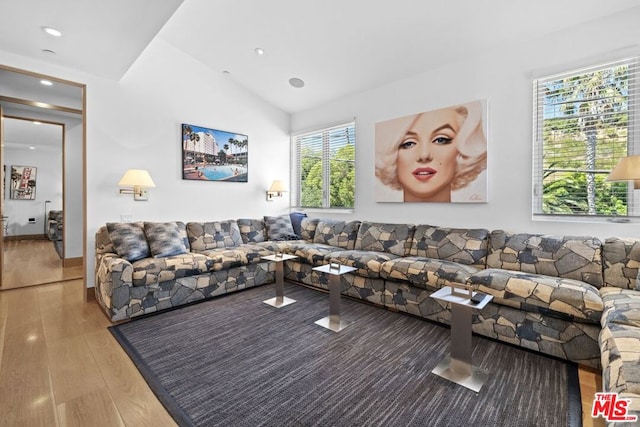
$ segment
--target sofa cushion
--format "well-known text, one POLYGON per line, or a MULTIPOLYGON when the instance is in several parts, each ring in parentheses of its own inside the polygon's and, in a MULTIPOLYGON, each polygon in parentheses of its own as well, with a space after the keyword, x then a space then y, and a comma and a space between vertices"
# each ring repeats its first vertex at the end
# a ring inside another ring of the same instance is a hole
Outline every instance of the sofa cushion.
POLYGON ((144 222, 144 230, 149 246, 152 257, 164 257, 187 253, 187 248, 184 240, 181 234, 179 225, 175 222, 144 222))
POLYGON ((136 223, 107 223, 106 226, 115 251, 121 257, 131 262, 146 258, 150 256, 150 249, 144 232, 143 223, 138 222, 136 223))
POLYGON ((465 229, 437 227, 428 225, 418 225, 413 236, 410 252, 410 256, 445 260, 473 266, 480 269, 485 268, 489 242, 489 231, 485 229, 465 229))
POLYGON ((616 323, 609 323, 600 331, 599 342, 601 353, 603 391, 610 392, 640 394, 640 328, 616 323))
POLYGON ((411 242, 415 229, 415 225, 376 223, 364 221, 359 228, 355 245, 355 250, 385 252, 399 256, 407 256, 409 253, 411 242))
POLYGON ((264 219, 267 237, 270 240, 278 241, 283 240, 297 240, 298 236, 294 232, 290 217, 287 213, 286 215, 274 216, 264 216, 264 219))
POLYGON ((340 249, 334 246, 325 244, 294 241, 289 243, 285 252, 298 257, 297 261, 315 266, 323 265, 328 263, 328 256, 333 252, 335 252, 340 249))
POLYGON ((638 283, 638 276, 640 272, 640 239, 612 237, 606 239, 603 245, 602 253, 604 268, 604 287, 610 286, 628 289, 633 289, 640 290, 638 283))
POLYGON ((603 301, 604 308, 601 320, 602 327, 606 327, 608 323, 616 323, 629 326, 640 327, 640 292, 614 287, 604 287, 600 289, 600 295, 603 301))
POLYGON ((319 222, 314 234, 313 243, 324 244, 334 246, 338 248, 350 250, 354 249, 360 223, 360 221, 355 221, 347 222, 343 221, 322 219, 319 222))
POLYGON ((158 258, 147 258, 136 261, 132 263, 133 269, 132 282, 134 286, 142 286, 174 280, 180 278, 206 273, 211 270, 213 263, 211 259, 201 254, 193 253, 185 253, 177 255, 158 258))
POLYGON ((201 253, 206 256, 212 261, 211 270, 216 271, 225 270, 230 268, 252 264, 256 264, 264 261, 260 258, 264 256, 272 255, 273 251, 258 244, 245 244, 235 247, 210 249, 201 253))
POLYGON ((304 240, 309 242, 313 242, 316 230, 320 220, 319 218, 303 218, 301 222, 301 230, 300 238, 304 240))
POLYGON ((331 252, 326 258, 330 262, 357 268, 359 270, 354 273, 361 277, 380 278, 380 272, 382 264, 387 261, 397 258, 398 256, 394 254, 375 251, 349 250, 340 250, 342 251, 331 252))
POLYGON ((381 267, 380 275, 383 279, 401 282, 407 282, 416 287, 431 290, 437 290, 452 283, 460 284, 464 284, 469 277, 479 270, 474 267, 450 261, 419 257, 404 257, 385 262, 381 267))
POLYGON ((236 220, 228 220, 226 221, 206 222, 202 223, 198 222, 189 222, 186 227, 191 250, 200 252, 212 249, 237 246, 242 244, 242 238, 236 220))
POLYGON ((263 242, 268 239, 266 239, 266 233, 265 224, 263 220, 253 219, 238 219, 237 222, 240 232, 243 243, 254 243, 263 242))
POLYGON ((524 272, 577 280, 588 283, 599 289, 603 284, 602 245, 600 240, 594 237, 541 235, 535 234, 514 234, 499 230, 493 230, 490 235, 489 253, 487 257, 487 268, 493 268, 524 272))
POLYGON ((113 244, 110 238, 108 229, 105 224, 96 231, 95 238, 95 251, 96 255, 99 255, 109 253, 117 253, 113 244))
POLYGON ((603 309, 603 303, 597 288, 592 285, 577 280, 499 269, 486 269, 478 272, 470 277, 466 283, 481 291, 494 296, 494 303, 511 307, 525 311, 543 314, 574 321, 585 321, 593 323, 599 323, 603 309))

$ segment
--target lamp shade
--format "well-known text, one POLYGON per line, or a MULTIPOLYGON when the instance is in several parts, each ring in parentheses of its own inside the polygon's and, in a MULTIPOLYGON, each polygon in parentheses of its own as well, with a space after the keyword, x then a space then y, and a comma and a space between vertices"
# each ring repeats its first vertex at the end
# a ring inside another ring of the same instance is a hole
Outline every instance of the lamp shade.
POLYGON ((268 191, 276 193, 287 192, 288 190, 287 188, 281 180, 274 180, 271 186, 268 191))
POLYGON ((118 183, 118 186, 128 186, 151 187, 156 187, 148 171, 144 170, 135 169, 131 169, 126 171, 126 172, 118 183))
POLYGON ((640 155, 630 156, 621 158, 616 166, 605 180, 609 181, 621 181, 634 180, 634 189, 640 189, 640 155))

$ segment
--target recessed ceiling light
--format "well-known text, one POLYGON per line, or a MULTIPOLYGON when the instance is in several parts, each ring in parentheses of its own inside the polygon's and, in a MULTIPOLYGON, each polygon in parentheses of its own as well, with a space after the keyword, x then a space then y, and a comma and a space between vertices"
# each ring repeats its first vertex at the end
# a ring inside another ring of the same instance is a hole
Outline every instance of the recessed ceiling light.
POLYGON ((289 84, 293 87, 297 88, 301 88, 304 87, 305 83, 302 79, 293 77, 295 78, 289 78, 289 84))
POLYGON ((255 53, 260 56, 264 54, 265 53, 264 49, 260 48, 255 48, 255 53))
POLYGON ((51 86, 54 84, 51 81, 43 79, 43 80, 40 81, 41 84, 47 86, 51 86))
POLYGON ((39 121, 33 121, 32 123, 36 125, 40 125, 42 123, 39 121))
POLYGON ((41 27, 43 31, 52 36, 57 37, 61 37, 62 35, 61 31, 58 30, 54 28, 46 26, 42 26, 44 27, 41 27))
POLYGON ((29 146, 30 151, 31 150, 35 150, 37 148, 34 146, 29 146))
POLYGON ((46 54, 48 54, 55 55, 56 53, 55 51, 48 49, 42 49, 42 52, 46 54))

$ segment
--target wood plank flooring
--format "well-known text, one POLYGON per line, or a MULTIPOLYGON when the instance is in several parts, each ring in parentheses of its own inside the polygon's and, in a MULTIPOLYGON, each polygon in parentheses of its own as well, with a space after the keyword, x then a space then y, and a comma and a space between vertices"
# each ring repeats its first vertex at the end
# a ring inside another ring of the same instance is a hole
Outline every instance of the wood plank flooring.
POLYGON ((110 323, 95 302, 84 302, 84 285, 82 279, 69 282, 37 286, 0 292, 0 414, 0 425, 15 426, 176 426, 174 422, 149 388, 131 361, 107 330, 110 323))
POLYGON ((83 278, 82 266, 72 267, 63 267, 62 261, 55 250, 53 242, 46 240, 28 239, 30 240, 5 240, 4 244, 3 265, 4 263, 3 278, 0 289, 10 289, 41 284, 83 278))
MULTIPOLYGON (((85 302, 85 287, 82 279, 0 292, 0 415, 0 425, 37 427, 42 426, 90 426, 94 427, 129 426, 176 426, 174 422, 149 388, 137 369, 107 329, 110 323, 95 301, 85 302)), ((580 375, 584 427, 605 425, 602 419, 593 420, 590 415, 594 393, 600 389, 601 380, 600 373, 586 368, 580 368, 580 375)))

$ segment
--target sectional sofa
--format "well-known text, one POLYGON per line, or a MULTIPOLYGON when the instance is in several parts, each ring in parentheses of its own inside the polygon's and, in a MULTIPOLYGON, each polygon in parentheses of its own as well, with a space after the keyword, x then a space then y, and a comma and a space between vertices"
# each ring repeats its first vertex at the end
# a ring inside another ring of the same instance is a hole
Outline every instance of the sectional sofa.
POLYGON ((635 398, 640 392, 640 292, 636 290, 640 253, 640 240, 611 238, 604 242, 590 236, 558 236, 408 224, 389 224, 366 221, 341 221, 303 217, 296 228, 287 214, 279 217, 202 222, 107 224, 96 232, 96 299, 113 322, 234 291, 273 282, 275 265, 260 258, 280 250, 298 257, 285 262, 285 279, 314 287, 328 289, 328 277, 311 269, 332 262, 357 267, 355 272, 341 276, 343 294, 389 309, 408 313, 445 324, 450 324, 451 313, 449 305, 428 297, 431 293, 451 283, 466 284, 477 290, 493 295, 493 301, 473 318, 473 332, 484 336, 603 370, 604 389, 635 398))

